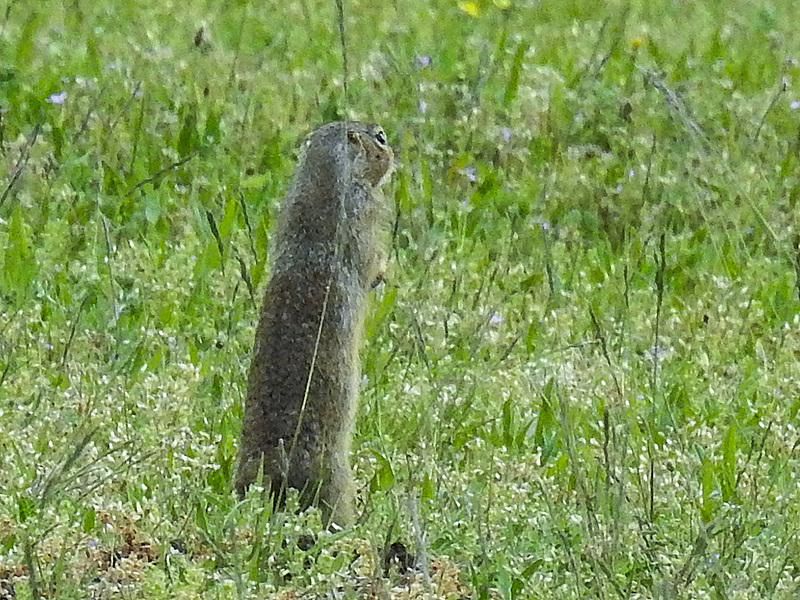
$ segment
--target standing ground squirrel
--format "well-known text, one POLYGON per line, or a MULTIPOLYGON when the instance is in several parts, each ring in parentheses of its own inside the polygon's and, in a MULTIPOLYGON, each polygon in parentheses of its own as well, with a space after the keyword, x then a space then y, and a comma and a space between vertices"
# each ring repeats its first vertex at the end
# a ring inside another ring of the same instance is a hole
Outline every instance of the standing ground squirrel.
POLYGON ((306 140, 291 186, 281 206, 274 240, 272 266, 255 339, 244 416, 236 487, 242 494, 256 478, 263 462, 264 479, 279 503, 286 486, 300 490, 303 507, 318 502, 325 520, 344 525, 353 520, 354 482, 349 462, 350 446, 359 378, 358 354, 368 291, 381 276, 382 260, 380 237, 383 198, 379 187, 392 171, 393 154, 380 127, 356 122, 333 122, 316 129, 306 140))

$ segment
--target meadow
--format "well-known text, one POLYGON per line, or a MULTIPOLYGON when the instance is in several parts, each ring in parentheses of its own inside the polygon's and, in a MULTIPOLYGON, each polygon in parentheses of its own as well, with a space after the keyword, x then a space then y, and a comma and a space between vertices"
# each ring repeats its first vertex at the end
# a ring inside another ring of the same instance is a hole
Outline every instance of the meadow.
POLYGON ((5 1, 0 8, 0 599, 210 598, 780 599, 800 598, 800 6, 792 0, 679 1, 611 0, 344 1, 342 22, 335 1, 5 1), (275 513, 259 488, 240 500, 231 489, 254 329, 269 264, 269 234, 304 133, 338 117, 381 122, 398 157, 385 229, 390 256, 387 278, 372 295, 362 356, 363 379, 352 461, 360 488, 358 524, 343 531, 320 531, 319 513, 275 513))

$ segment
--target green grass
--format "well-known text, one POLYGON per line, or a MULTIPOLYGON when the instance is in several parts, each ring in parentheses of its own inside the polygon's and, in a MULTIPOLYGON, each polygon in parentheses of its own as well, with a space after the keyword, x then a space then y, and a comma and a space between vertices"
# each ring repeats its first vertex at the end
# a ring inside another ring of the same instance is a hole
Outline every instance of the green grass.
POLYGON ((13 588, 18 598, 260 598, 280 592, 339 597, 394 594, 409 581, 380 569, 383 549, 396 540, 433 563, 433 588, 440 597, 515 598, 793 599, 800 595, 800 370, 800 137, 800 5, 790 0, 676 3, 563 1, 477 3, 476 17, 451 2, 344 2, 350 79, 345 97, 334 2, 76 2, 6 2, 0 11, 0 553, 0 595, 13 588), (389 282, 374 294, 363 355, 363 382, 353 459, 366 516, 352 530, 320 534, 310 550, 305 536, 319 528, 319 515, 273 515, 257 491, 240 503, 231 490, 246 376, 275 208, 290 178, 299 136, 322 122, 344 115, 382 123, 401 163, 388 190, 393 198, 389 282), (464 593, 440 580, 446 564, 458 567, 464 593))

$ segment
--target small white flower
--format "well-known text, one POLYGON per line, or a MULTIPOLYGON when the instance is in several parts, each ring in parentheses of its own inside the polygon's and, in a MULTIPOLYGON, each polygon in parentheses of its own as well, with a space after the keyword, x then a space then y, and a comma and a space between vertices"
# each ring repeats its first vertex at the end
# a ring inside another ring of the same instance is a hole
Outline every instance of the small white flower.
POLYGON ((432 61, 430 55, 418 55, 415 59, 415 63, 418 68, 424 68, 430 65, 432 61))
POLYGON ((797 110, 800 106, 800 100, 791 100, 789 104, 791 110, 797 110))
POLYGON ((53 93, 47 97, 46 101, 52 104, 60 105, 64 103, 67 97, 66 91, 62 91, 53 93))

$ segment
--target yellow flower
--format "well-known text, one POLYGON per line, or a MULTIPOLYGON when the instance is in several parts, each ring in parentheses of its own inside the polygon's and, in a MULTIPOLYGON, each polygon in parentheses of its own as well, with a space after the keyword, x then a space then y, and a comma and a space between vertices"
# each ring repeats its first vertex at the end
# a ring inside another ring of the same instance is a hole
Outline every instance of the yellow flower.
POLYGON ((480 12, 480 7, 478 3, 472 0, 462 0, 458 2, 459 8, 463 11, 469 15, 473 17, 477 17, 480 12))
POLYGON ((631 42, 631 48, 634 50, 638 50, 639 48, 643 43, 643 41, 639 38, 634 38, 631 42))

